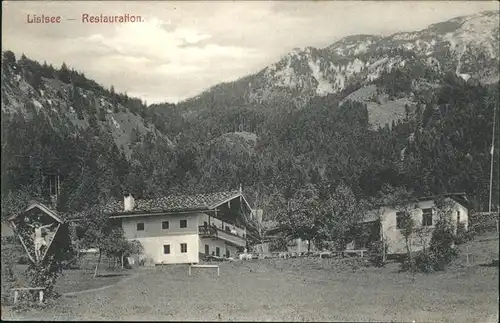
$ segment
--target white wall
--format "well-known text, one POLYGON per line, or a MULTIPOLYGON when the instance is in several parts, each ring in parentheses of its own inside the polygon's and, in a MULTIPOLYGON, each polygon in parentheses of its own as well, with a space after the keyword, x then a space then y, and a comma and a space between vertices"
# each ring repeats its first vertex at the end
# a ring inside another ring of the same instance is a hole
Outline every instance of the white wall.
MULTIPOLYGON (((380 209, 382 215, 381 220, 383 228, 383 234, 388 244, 388 253, 393 253, 397 254, 402 253, 406 253, 406 243, 403 235, 401 229, 397 229, 396 224, 396 210, 388 207, 384 207, 380 209)), ((411 240, 412 242, 412 250, 418 251, 422 249, 424 245, 428 247, 437 220, 435 210, 433 213, 433 226, 422 227, 422 219, 423 209, 435 207, 434 201, 429 200, 410 204, 412 208, 416 206, 411 212, 413 220, 415 221, 416 228, 420 228, 422 233, 419 235, 414 235, 411 240)), ((446 201, 451 201, 453 206, 452 219, 452 223, 456 226, 457 216, 456 210, 460 212, 460 222, 465 223, 468 227, 468 214, 467 209, 451 199, 447 198, 446 201)))
POLYGON ((158 237, 136 238, 142 245, 144 249, 144 253, 148 258, 152 259, 155 264, 159 264, 163 263, 167 264, 184 263, 199 263, 199 254, 198 234, 183 234, 181 235, 173 235, 158 237), (187 243, 187 253, 181 253, 181 243, 187 243), (164 245, 170 245, 170 254, 164 254, 164 245))
MULTIPOLYGON (((195 263, 199 262, 199 253, 205 253, 205 244, 209 244, 210 254, 215 251, 216 246, 220 248, 221 256, 225 256, 227 249, 232 257, 236 254, 237 248, 233 246, 226 244, 224 240, 207 238, 200 239, 198 233, 198 226, 203 224, 204 220, 208 222, 208 214, 193 213, 192 214, 159 215, 139 217, 122 218, 122 225, 126 238, 130 240, 138 240, 143 246, 145 255, 157 264, 186 263, 195 263), (188 248, 187 253, 180 253, 180 243, 188 243, 188 248), (163 255, 163 245, 170 244, 170 255, 163 255), (181 218, 187 220, 187 228, 180 228, 180 222, 181 218), (162 221, 169 221, 169 229, 162 229, 162 221), (137 231, 137 223, 144 223, 144 231, 137 231)), ((222 228, 222 221, 211 217, 210 223, 215 223, 218 228, 222 228)), ((244 230, 238 228, 241 237, 244 230)), ((235 228, 233 225, 223 223, 225 225, 235 228)))
POLYGON ((198 233, 198 218, 199 214, 158 215, 139 217, 122 218, 122 225, 125 235, 129 239, 153 237, 158 237, 167 235, 184 234, 189 234, 198 233), (144 231, 137 231, 137 223, 141 222, 144 223, 144 231), (180 228, 180 220, 187 220, 187 228, 180 228), (162 229, 162 221, 169 221, 169 229, 162 229))
POLYGON ((198 221, 199 214, 194 214, 158 215, 143 217, 122 218, 122 225, 125 235, 128 240, 138 240, 143 246, 145 255, 157 264, 166 263, 195 263, 199 262, 198 221), (187 243, 187 253, 180 253, 180 243, 187 243), (163 245, 170 245, 170 254, 166 256, 163 252, 163 245), (187 228, 180 228, 180 220, 187 220, 187 228), (162 221, 169 221, 169 229, 162 229, 162 221), (144 231, 137 231, 137 223, 144 223, 144 231))

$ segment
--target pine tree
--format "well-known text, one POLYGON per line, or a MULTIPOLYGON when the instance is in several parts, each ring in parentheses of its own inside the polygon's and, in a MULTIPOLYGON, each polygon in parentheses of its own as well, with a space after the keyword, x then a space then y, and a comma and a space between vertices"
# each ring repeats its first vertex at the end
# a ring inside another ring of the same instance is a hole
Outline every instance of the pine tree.
POLYGON ((14 68, 16 64, 16 59, 15 55, 12 51, 8 50, 9 51, 4 51, 2 57, 2 64, 6 64, 4 65, 11 67, 9 68, 14 68))
POLYGON ((99 111, 99 120, 102 121, 106 121, 106 113, 105 108, 100 108, 99 111))
POLYGON ((63 62, 60 69, 58 73, 58 79, 62 82, 68 84, 70 84, 71 83, 70 72, 66 64, 66 63, 63 62))

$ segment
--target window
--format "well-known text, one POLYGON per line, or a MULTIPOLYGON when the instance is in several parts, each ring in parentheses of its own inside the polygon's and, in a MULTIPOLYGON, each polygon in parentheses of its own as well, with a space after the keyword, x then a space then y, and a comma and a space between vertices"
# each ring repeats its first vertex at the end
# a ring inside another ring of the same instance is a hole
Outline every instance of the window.
POLYGON ((209 255, 209 245, 205 245, 205 255, 209 255))
POLYGON ((137 231, 144 231, 144 223, 140 222, 142 223, 137 223, 136 228, 137 226, 137 231))
POLYGON ((229 258, 230 257, 230 253, 229 249, 226 249, 226 258, 229 258))
POLYGON ((457 223, 460 223, 460 211, 457 211, 457 223))
POLYGON ((163 250, 164 254, 170 254, 170 245, 163 245, 163 250))
POLYGON ((225 229, 225 231, 230 232, 231 231, 229 226, 226 226, 225 229))
POLYGON ((180 244, 181 248, 181 253, 187 253, 187 245, 186 243, 182 243, 180 244))
POLYGON ((162 221, 162 229, 169 229, 169 222, 167 221, 162 221))
POLYGON ((403 228, 404 216, 405 216, 404 212, 397 212, 396 215, 396 227, 397 229, 401 229, 403 228))
POLYGON ((180 228, 186 228, 187 226, 187 220, 180 220, 180 228))
POLYGON ((220 254, 220 248, 218 247, 216 247, 216 256, 218 256, 219 258, 220 254))
POLYGON ((430 208, 426 209, 423 209, 422 220, 422 226, 431 226, 433 225, 432 220, 432 209, 430 208))

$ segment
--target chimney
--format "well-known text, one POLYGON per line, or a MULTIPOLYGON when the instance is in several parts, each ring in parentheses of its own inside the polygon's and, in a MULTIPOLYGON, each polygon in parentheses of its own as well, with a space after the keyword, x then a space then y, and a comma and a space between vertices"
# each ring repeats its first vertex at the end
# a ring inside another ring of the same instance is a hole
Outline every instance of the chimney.
POLYGON ((132 212, 135 206, 135 200, 132 194, 127 193, 127 194, 124 195, 124 212, 132 212))

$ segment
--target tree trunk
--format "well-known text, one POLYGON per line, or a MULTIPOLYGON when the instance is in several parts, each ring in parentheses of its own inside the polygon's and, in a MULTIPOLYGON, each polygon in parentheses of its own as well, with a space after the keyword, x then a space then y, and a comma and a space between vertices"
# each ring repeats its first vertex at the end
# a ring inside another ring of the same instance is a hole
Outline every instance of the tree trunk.
POLYGON ((124 253, 122 253, 121 258, 121 268, 123 271, 124 267, 124 253))
POLYGON ((382 244, 382 262, 385 264, 387 260, 386 240, 386 237, 385 237, 382 225, 382 220, 380 219, 379 218, 378 223, 379 237, 382 244))
POLYGON ((386 242, 383 238, 382 243, 382 258, 384 264, 387 260, 387 253, 386 242))
POLYGON ((410 262, 412 273, 414 270, 414 266, 412 254, 410 243, 410 242, 409 238, 406 238, 406 245, 408 256, 410 262))
POLYGON ((100 265, 102 253, 101 254, 101 250, 99 250, 99 256, 98 261, 95 268, 94 275, 93 277, 95 278, 97 274, 99 265, 100 265))
POLYGON ((81 262, 80 248, 81 247, 77 246, 77 253, 75 263, 76 266, 78 266, 78 268, 81 268, 81 264, 82 260, 81 262))

